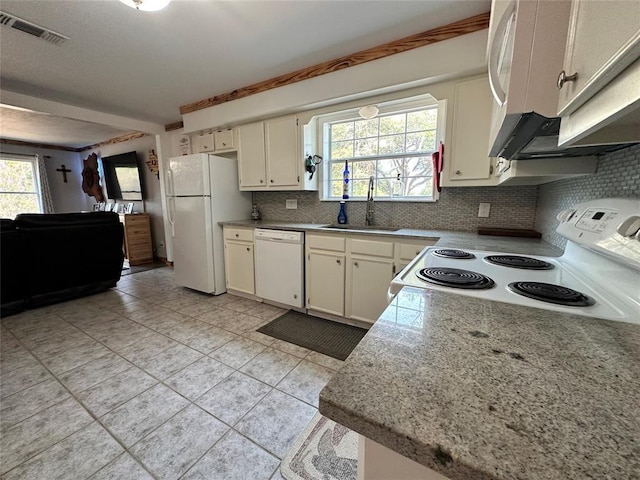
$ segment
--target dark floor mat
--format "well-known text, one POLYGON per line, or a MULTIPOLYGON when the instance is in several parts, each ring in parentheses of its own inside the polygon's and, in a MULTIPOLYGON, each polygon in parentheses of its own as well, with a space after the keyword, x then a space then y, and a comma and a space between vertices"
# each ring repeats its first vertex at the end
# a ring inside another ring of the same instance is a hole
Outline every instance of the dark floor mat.
POLYGON ((312 350, 344 361, 368 331, 366 329, 327 320, 293 311, 289 311, 256 331, 312 350))

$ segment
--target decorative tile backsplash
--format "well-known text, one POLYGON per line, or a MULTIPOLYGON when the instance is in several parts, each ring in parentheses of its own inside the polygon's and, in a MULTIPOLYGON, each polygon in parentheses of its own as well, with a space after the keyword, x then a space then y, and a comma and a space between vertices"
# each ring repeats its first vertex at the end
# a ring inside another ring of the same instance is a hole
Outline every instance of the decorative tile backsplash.
POLYGON ((542 233, 545 240, 559 247, 564 247, 566 240, 554 232, 558 224, 555 217, 561 211, 581 202, 602 198, 640 198, 640 144, 600 157, 596 174, 579 178, 554 182, 540 186, 538 197, 538 205, 536 213, 535 228, 542 233))
MULTIPOLYGON (((522 228, 528 229, 533 228, 535 216, 537 193, 538 186, 518 186, 516 187, 491 187, 443 188, 440 198, 437 202, 422 203, 375 201, 374 206, 374 224, 382 226, 427 229, 440 229, 464 231, 475 231, 479 227, 522 228), (491 203, 490 217, 486 218, 477 218, 479 202, 491 203)), ((306 223, 337 223, 339 202, 320 201, 317 192, 254 192, 255 200, 264 220, 276 220, 306 223), (285 199, 296 199, 299 207, 295 210, 285 210, 285 199)), ((362 201, 347 202, 348 224, 364 225, 366 202, 362 201)))

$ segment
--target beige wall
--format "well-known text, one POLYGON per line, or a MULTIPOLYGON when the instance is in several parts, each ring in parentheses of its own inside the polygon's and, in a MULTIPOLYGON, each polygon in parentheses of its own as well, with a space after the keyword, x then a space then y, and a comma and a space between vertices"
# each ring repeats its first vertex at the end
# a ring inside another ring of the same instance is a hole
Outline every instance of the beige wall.
MULTIPOLYGON (((91 153, 96 153, 99 158, 115 155, 132 151, 136 151, 138 159, 141 164, 142 179, 144 194, 144 200, 140 202, 134 202, 134 211, 148 213, 150 216, 152 235, 152 239, 154 248, 154 255, 166 258, 165 239, 165 233, 163 219, 161 196, 160 181, 156 175, 151 173, 145 163, 151 149, 157 151, 155 136, 150 135, 130 141, 115 144, 102 146, 94 150, 89 150, 84 152, 85 156, 91 153)), ((106 195, 106 187, 104 190, 106 195)))
POLYGON ((53 203, 54 213, 67 213, 91 210, 93 203, 93 198, 86 195, 82 190, 82 178, 81 174, 83 167, 82 158, 81 154, 67 151, 36 148, 24 146, 2 145, 2 153, 8 153, 30 155, 38 154, 44 157, 53 203), (55 171, 63 165, 72 172, 67 173, 67 183, 64 183, 62 173, 55 171))

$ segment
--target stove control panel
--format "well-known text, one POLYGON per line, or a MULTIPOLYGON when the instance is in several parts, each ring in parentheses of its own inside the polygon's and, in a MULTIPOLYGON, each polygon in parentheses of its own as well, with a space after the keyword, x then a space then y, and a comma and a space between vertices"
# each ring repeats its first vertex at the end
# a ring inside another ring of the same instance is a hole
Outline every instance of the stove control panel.
POLYGON ((565 238, 586 248, 600 252, 604 254, 640 268, 640 199, 601 199, 582 203, 560 213, 557 217, 560 223, 556 231, 565 238))

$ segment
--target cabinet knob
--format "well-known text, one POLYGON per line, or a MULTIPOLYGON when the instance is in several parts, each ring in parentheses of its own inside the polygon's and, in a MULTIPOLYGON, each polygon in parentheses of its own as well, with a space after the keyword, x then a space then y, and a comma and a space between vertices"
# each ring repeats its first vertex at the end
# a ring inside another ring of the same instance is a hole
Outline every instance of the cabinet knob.
POLYGON ((358 267, 358 262, 356 261, 354 261, 353 264, 355 267, 358 267))
POLYGON ((238 238, 239 236, 238 232, 237 234, 236 232, 235 237, 238 238))
POLYGON ((576 81, 578 77, 578 76, 577 72, 571 75, 567 75, 565 71, 563 70, 562 70, 559 75, 557 81, 557 85, 558 89, 562 89, 565 83, 567 82, 571 82, 576 81))
POLYGON ((273 183, 275 181, 272 179, 271 178, 270 183, 273 183))
POLYGON ((249 253, 251 249, 250 248, 250 247, 247 247, 246 249, 249 253))
POLYGON ((456 170, 455 173, 456 175, 460 175, 463 173, 459 170, 456 170))
POLYGON ((260 183, 264 183, 263 179, 260 179, 260 183))
POLYGON ((336 262, 337 264, 341 264, 341 260, 339 259, 337 259, 336 262))

